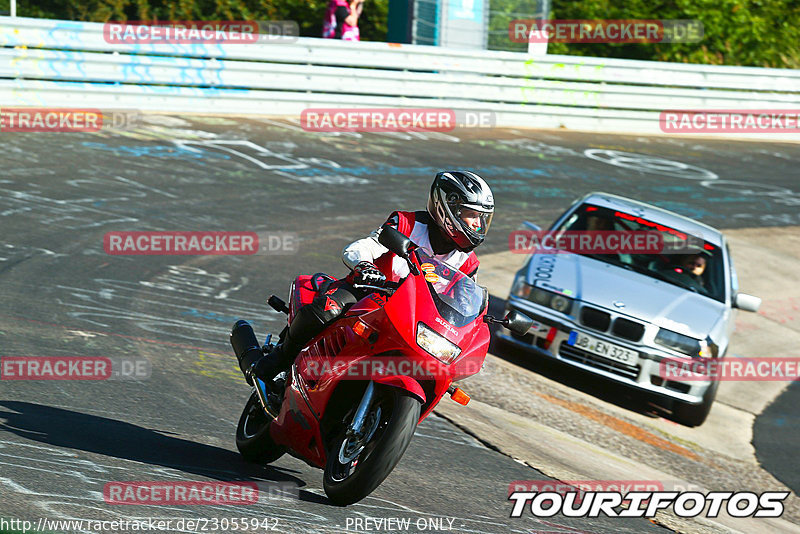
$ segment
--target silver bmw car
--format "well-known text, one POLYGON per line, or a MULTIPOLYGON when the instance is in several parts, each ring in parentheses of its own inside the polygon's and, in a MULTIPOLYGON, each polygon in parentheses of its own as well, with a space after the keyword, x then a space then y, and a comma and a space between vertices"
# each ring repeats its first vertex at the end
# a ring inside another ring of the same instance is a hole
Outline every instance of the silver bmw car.
MULTIPOLYGON (((692 363, 724 358, 734 328, 736 308, 756 312, 760 304, 759 298, 739 292, 736 274, 724 235, 712 227, 645 203, 606 193, 591 193, 573 203, 545 233, 554 236, 584 233, 600 235, 647 233, 659 237, 659 248, 598 250, 584 247, 567 251, 536 248, 516 275, 506 305, 507 310, 517 309, 535 321, 525 336, 518 336, 502 327, 497 335, 504 341, 615 381, 671 400, 673 420, 689 426, 697 426, 705 421, 717 392, 719 380, 684 380, 665 376, 663 362, 680 361, 692 363)), ((536 225, 524 223, 528 231, 541 233, 536 225)))

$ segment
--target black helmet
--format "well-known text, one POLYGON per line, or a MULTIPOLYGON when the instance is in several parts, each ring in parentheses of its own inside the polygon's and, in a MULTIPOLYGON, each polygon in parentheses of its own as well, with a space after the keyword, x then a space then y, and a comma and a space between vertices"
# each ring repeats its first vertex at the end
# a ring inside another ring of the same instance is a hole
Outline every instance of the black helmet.
POLYGON ((488 184, 477 174, 467 171, 445 171, 437 174, 432 184, 427 206, 427 211, 446 237, 449 237, 458 249, 464 252, 469 252, 482 243, 490 225, 494 211, 494 199, 488 184))

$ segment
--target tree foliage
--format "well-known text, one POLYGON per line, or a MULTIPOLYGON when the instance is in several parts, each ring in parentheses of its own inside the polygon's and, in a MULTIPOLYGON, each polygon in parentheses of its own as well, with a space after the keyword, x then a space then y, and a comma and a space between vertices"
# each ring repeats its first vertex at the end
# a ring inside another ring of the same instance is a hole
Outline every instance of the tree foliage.
MULTIPOLYGON (((575 1, 553 0, 550 19, 659 19, 663 20, 692 19, 701 21, 704 26, 704 38, 698 43, 609 44, 550 43, 547 53, 709 64, 786 68, 800 68, 800 0, 627 0, 623 2, 608 0, 583 0, 575 1)), ((532 0, 492 0, 490 22, 490 48, 523 51, 528 47, 526 43, 510 43, 508 36, 508 23, 514 19, 533 18, 532 0), (520 17, 519 11, 532 14, 520 17), (505 14, 514 11, 514 17, 505 14)))
MULTIPOLYGON (((548 53, 681 62, 787 68, 800 68, 800 0, 597 0, 552 0, 551 19, 695 19, 703 22, 705 35, 699 43, 606 44, 550 43, 548 53)), ((111 20, 293 20, 298 22, 301 36, 319 36, 328 0, 21 0, 18 4, 19 16, 104 22, 111 20)), ((490 0, 489 49, 525 51, 527 43, 511 43, 508 32, 509 21, 534 17, 538 0, 490 0)), ((366 0, 362 17, 359 24, 363 40, 386 40, 388 0, 366 0)), ((0 0, 0 11, 8 9, 9 0, 0 0)))

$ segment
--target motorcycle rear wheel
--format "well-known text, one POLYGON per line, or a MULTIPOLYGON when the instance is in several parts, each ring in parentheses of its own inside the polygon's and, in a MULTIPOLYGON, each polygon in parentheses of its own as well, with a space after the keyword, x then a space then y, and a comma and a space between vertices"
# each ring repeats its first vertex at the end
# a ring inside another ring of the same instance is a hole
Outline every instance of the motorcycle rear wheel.
POLYGON ((241 415, 237 426, 236 437, 237 448, 245 460, 255 463, 266 464, 277 461, 287 450, 275 443, 270 434, 270 429, 273 418, 265 412, 258 398, 257 394, 254 389, 241 415))
POLYGON ((347 438, 345 431, 350 422, 351 414, 343 429, 330 446, 323 482, 324 490, 329 498, 334 504, 345 506, 359 501, 368 495, 386 479, 402 457, 412 438, 420 416, 421 404, 418 399, 393 387, 377 387, 375 399, 365 419, 366 439, 364 443, 357 442, 352 438, 347 438))

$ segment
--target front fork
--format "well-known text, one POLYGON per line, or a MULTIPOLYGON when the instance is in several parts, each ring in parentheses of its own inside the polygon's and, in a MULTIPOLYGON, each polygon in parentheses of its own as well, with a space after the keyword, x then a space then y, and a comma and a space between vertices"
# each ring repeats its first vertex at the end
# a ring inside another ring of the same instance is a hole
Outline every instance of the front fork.
POLYGON ((353 437, 360 438, 363 433, 363 425, 368 411, 374 397, 375 388, 374 381, 369 381, 367 387, 357 408, 356 412, 353 419, 346 432, 346 436, 349 438, 353 437))

